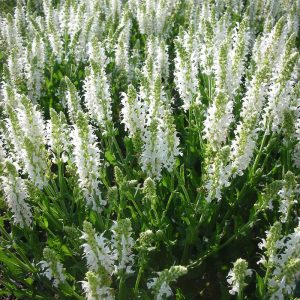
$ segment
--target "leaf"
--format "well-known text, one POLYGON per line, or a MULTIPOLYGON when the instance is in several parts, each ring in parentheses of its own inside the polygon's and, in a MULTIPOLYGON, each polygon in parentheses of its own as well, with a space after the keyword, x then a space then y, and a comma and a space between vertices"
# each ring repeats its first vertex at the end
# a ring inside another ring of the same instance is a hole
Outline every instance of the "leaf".
POLYGON ((23 280, 29 285, 32 285, 34 281, 31 277, 29 277, 23 280))
POLYGON ((66 244, 62 245, 61 249, 65 255, 70 256, 72 256, 72 253, 66 245, 64 245, 66 244))
POLYGON ((18 278, 22 278, 24 276, 24 272, 18 262, 13 258, 11 258, 3 253, 3 250, 1 250, 0 253, 0 262, 2 262, 8 271, 14 276, 18 278))
POLYGON ((106 151, 105 153, 105 157, 108 162, 112 165, 116 165, 117 161, 115 156, 114 153, 113 153, 110 151, 106 151))
POLYGON ((257 294, 259 297, 263 297, 264 291, 264 284, 263 279, 257 272, 256 275, 256 288, 257 294))

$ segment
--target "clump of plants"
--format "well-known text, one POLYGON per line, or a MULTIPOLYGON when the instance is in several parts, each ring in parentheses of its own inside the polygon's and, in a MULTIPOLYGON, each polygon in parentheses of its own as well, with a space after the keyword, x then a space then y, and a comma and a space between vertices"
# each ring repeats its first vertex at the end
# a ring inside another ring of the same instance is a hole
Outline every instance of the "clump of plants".
POLYGON ((18 299, 209 299, 294 299, 299 296, 300 265, 299 180, 300 156, 300 125, 299 32, 300 2, 292 0, 202 0, 37 0, 20 0, 15 3, 0 3, 0 70, 1 74, 0 125, 0 296, 18 299))

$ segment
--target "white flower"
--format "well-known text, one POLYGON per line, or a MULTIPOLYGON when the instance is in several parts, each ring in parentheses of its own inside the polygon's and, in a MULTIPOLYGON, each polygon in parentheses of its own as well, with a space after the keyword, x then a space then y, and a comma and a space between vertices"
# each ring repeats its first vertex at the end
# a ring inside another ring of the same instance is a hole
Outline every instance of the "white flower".
POLYGON ((271 130, 279 132, 281 129, 284 118, 284 113, 288 110, 292 111, 297 110, 294 98, 298 88, 296 84, 297 81, 299 61, 299 53, 295 49, 295 36, 293 35, 287 39, 277 65, 270 80, 270 85, 268 93, 268 102, 263 117, 262 123, 268 131, 267 124, 268 120, 271 124, 271 130))
POLYGON ((68 112, 70 120, 74 123, 76 119, 77 113, 77 112, 81 110, 80 99, 80 98, 75 86, 74 85, 67 76, 66 78, 65 76, 65 81, 67 86, 66 97, 68 112))
MULTIPOLYGON (((8 46, 8 50, 10 51, 14 48, 20 49, 21 51, 23 44, 23 40, 22 36, 20 32, 20 29, 18 25, 18 20, 20 19, 14 18, 9 14, 8 14, 6 18, 1 19, 1 32, 8 46)), ((17 17, 17 16, 18 15, 14 16, 17 17)))
POLYGON ((46 176, 48 172, 48 155, 45 147, 46 139, 45 124, 41 113, 26 96, 15 95, 15 100, 10 99, 6 106, 6 110, 8 117, 6 124, 8 131, 8 138, 14 146, 17 161, 23 166, 24 172, 28 174, 31 181, 41 190, 47 184, 47 180, 46 176), (15 107, 11 106, 15 103, 15 107))
POLYGON ((146 81, 141 86, 142 91, 141 92, 142 94, 147 93, 147 88, 154 84, 155 80, 159 77, 167 79, 169 74, 169 64, 168 60, 169 60, 167 48, 165 41, 160 39, 152 36, 148 38, 145 50, 146 50, 146 60, 142 68, 143 81, 146 81))
POLYGON ((297 196, 300 192, 300 188, 299 184, 296 183, 296 179, 295 175, 291 172, 290 171, 285 174, 285 175, 283 183, 283 186, 278 193, 280 199, 279 212, 281 213, 281 217, 280 219, 282 223, 285 223, 290 215, 293 204, 297 203, 297 196))
POLYGON ((47 122, 47 142, 50 147, 53 158, 52 161, 57 164, 57 159, 61 158, 65 162, 67 158, 65 154, 69 151, 69 133, 70 135, 69 129, 65 115, 61 111, 59 115, 52 107, 50 110, 50 115, 51 119, 47 122))
POLYGON ((51 2, 51 1, 46 0, 48 1, 43 1, 43 6, 45 18, 46 32, 46 37, 47 37, 51 47, 52 52, 58 63, 60 63, 62 59, 64 51, 63 46, 63 42, 62 38, 60 34, 59 25, 59 15, 57 10, 55 10, 51 2))
POLYGON ((44 80, 44 71, 46 58, 45 51, 45 47, 43 39, 40 36, 36 35, 33 39, 31 43, 29 43, 25 49, 23 56, 24 72, 26 80, 26 83, 30 98, 36 101, 41 97, 42 84, 44 80))
POLYGON ((232 147, 231 156, 234 177, 237 174, 242 175, 244 171, 249 165, 252 158, 258 136, 258 131, 260 131, 259 121, 261 117, 261 112, 265 104, 267 91, 267 84, 271 77, 272 71, 279 59, 287 37, 286 27, 283 19, 280 19, 274 28, 271 33, 267 33, 260 39, 258 38, 254 46, 253 55, 254 62, 256 63, 256 70, 251 80, 247 85, 248 87, 243 101, 241 113, 242 120, 237 126, 235 133, 235 138, 232 143, 232 147))
POLYGON ((164 1, 158 0, 144 0, 136 6, 136 17, 138 22, 140 33, 150 35, 152 34, 157 35, 162 34, 163 31, 168 24, 167 22, 173 11, 176 6, 177 1, 173 0, 168 0, 164 1))
POLYGON ((48 172, 48 156, 47 152, 45 148, 46 140, 46 135, 45 124, 41 112, 37 110, 36 106, 34 106, 30 100, 24 96, 23 96, 21 101, 22 105, 17 109, 17 113, 19 121, 19 124, 23 132, 24 136, 24 142, 21 154, 21 156, 24 161, 25 170, 28 174, 30 178, 36 186, 40 189, 47 185, 47 180, 46 175, 48 172))
POLYGON ((43 271, 42 275, 46 276, 49 280, 52 280, 52 283, 54 287, 58 287, 59 284, 64 282, 66 281, 65 270, 62 264, 57 258, 57 254, 52 250, 48 248, 45 248, 43 252, 43 253, 45 260, 40 261, 39 263, 40 267, 43 271))
POLYGON ((18 168, 15 163, 13 163, 11 159, 7 158, 4 162, 5 169, 4 170, 4 175, 6 176, 1 176, 2 185, 6 201, 8 206, 11 210, 13 214, 14 223, 23 227, 27 226, 30 227, 32 222, 32 213, 29 204, 25 201, 28 196, 27 189, 23 179, 18 175, 18 168))
POLYGON ((10 51, 7 62, 10 77, 13 83, 16 83, 23 79, 23 69, 24 65, 22 59, 20 58, 22 54, 20 49, 15 48, 10 51))
MULTIPOLYGON (((163 282, 160 286, 160 287, 156 296, 156 300, 161 300, 165 298, 163 297, 169 297, 174 294, 173 293, 170 287, 167 282, 163 282)), ((158 281, 158 278, 152 278, 147 284, 148 289, 150 289, 156 285, 158 281)))
POLYGON ((180 155, 179 146, 179 137, 178 139, 174 123, 174 118, 171 112, 170 102, 165 93, 161 82, 161 78, 157 77, 153 84, 147 89, 145 94, 140 96, 142 103, 142 108, 144 112, 141 117, 144 119, 145 125, 141 129, 141 137, 143 144, 141 158, 141 169, 146 172, 149 177, 159 179, 161 176, 162 169, 165 168, 169 171, 174 167, 176 156, 180 155))
POLYGON ((122 104, 123 104, 122 112, 125 129, 129 131, 129 136, 141 143, 142 143, 142 151, 140 159, 141 169, 146 172, 149 177, 160 179, 163 167, 171 171, 175 164, 175 157, 181 154, 179 147, 179 140, 174 123, 174 118, 171 111, 170 102, 166 96, 163 89, 160 76, 157 76, 153 83, 146 84, 141 88, 142 90, 138 95, 132 85, 128 89, 128 95, 123 94, 122 104))
POLYGON ((234 120, 232 110, 233 112, 233 101, 229 100, 228 96, 224 93, 220 91, 214 98, 212 104, 207 111, 207 116, 204 122, 204 137, 208 142, 214 150, 218 150, 222 144, 223 144, 227 141, 228 129, 230 125, 234 120))
POLYGON ((77 115, 77 119, 72 131, 71 132, 72 143, 74 148, 74 161, 77 168, 77 173, 79 177, 79 185, 83 191, 84 197, 88 206, 91 206, 93 210, 101 212, 102 206, 106 204, 106 201, 102 199, 101 194, 99 187, 100 182, 100 170, 101 166, 100 159, 100 151, 97 145, 97 139, 92 126, 88 124, 87 119, 83 112, 79 111, 77 115))
POLYGON ((131 69, 133 67, 129 64, 130 52, 130 36, 132 25, 132 23, 128 9, 126 7, 123 11, 119 26, 120 29, 122 30, 118 38, 117 45, 116 43, 115 50, 115 61, 117 66, 124 69, 130 76, 131 69))
POLYGON ((99 126, 104 130, 102 134, 108 134, 111 129, 112 125, 112 118, 111 97, 109 89, 109 86, 105 71, 102 66, 95 65, 93 62, 87 72, 87 75, 84 82, 84 100, 90 116, 96 123, 99 126))
POLYGON ((169 269, 165 269, 164 271, 158 273, 159 276, 157 278, 153 278, 148 281, 147 285, 148 289, 152 289, 155 296, 155 300, 161 300, 165 298, 163 296, 168 297, 172 295, 172 291, 170 286, 169 285, 170 283, 175 281, 181 276, 182 276, 187 273, 187 269, 185 267, 181 266, 173 266, 169 269))
POLYGON ((82 287, 86 295, 86 299, 89 300, 96 300, 100 299, 107 300, 111 300, 115 299, 112 293, 112 289, 108 286, 103 277, 103 274, 97 274, 90 271, 86 273, 86 277, 87 281, 82 281, 82 287))
POLYGON ((192 30, 188 32, 181 31, 175 42, 176 49, 175 66, 174 76, 175 78, 176 87, 184 103, 182 107, 186 111, 200 96, 198 85, 198 70, 199 56, 198 58, 199 47, 198 42, 196 36, 192 30))
POLYGON ((207 190, 207 194, 206 201, 210 202, 215 199, 221 200, 222 196, 222 188, 230 186, 230 180, 232 167, 230 163, 228 163, 228 156, 226 158, 226 154, 228 155, 229 149, 225 145, 225 147, 221 149, 215 156, 213 152, 211 156, 212 161, 210 163, 207 167, 207 174, 205 174, 206 184, 205 182, 205 187, 207 190))
POLYGON ((115 249, 116 256, 119 264, 116 266, 116 271, 120 271, 124 270, 127 274, 133 273, 132 267, 134 262, 134 255, 132 254, 132 250, 134 246, 135 242, 131 236, 132 232, 131 223, 129 219, 125 219, 123 220, 119 220, 114 222, 113 226, 110 228, 113 234, 112 239, 112 244, 115 249))
POLYGON ((87 241, 82 246, 84 250, 84 257, 86 258, 88 267, 90 271, 96 272, 105 270, 109 275, 113 274, 114 270, 114 264, 115 256, 112 252, 107 239, 101 234, 97 234, 93 228, 91 224, 85 221, 84 224, 84 232, 81 238, 87 241))
POLYGON ((227 277, 227 281, 229 284, 231 289, 230 289, 229 293, 233 295, 237 293, 238 295, 242 292, 246 285, 245 281, 247 276, 251 276, 252 274, 252 270, 248 269, 248 263, 244 259, 238 258, 234 264, 233 269, 230 270, 227 277))
POLYGON ((134 137, 139 133, 137 132, 141 131, 144 126, 145 119, 143 118, 144 112, 142 103, 138 98, 136 91, 132 85, 129 85, 128 89, 128 93, 123 93, 121 94, 122 98, 121 100, 122 106, 121 112, 122 116, 122 120, 121 123, 123 123, 125 127, 125 129, 128 133, 130 137, 134 137))
POLYGON ((268 281, 268 288, 271 295, 270 299, 274 300, 283 299, 287 296, 292 295, 294 290, 296 286, 296 281, 300 276, 300 255, 299 257, 300 249, 300 225, 294 229, 294 232, 286 236, 285 236, 276 243, 276 254, 273 260, 273 270, 270 277, 268 281))

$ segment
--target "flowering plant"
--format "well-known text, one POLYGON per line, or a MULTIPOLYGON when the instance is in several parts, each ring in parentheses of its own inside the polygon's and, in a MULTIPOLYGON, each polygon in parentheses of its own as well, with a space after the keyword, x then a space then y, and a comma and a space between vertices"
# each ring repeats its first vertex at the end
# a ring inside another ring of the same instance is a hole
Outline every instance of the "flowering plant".
POLYGON ((172 297, 178 299, 291 299, 299 297, 300 263, 299 195, 300 191, 300 63, 299 0, 35 0, 0 1, 0 297, 16 299, 164 299, 172 297))

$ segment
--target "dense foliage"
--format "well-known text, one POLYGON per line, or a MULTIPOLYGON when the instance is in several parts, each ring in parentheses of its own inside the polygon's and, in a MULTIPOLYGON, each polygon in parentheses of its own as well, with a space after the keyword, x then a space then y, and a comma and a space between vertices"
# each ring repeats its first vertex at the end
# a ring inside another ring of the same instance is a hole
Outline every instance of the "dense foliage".
POLYGON ((0 296, 22 299, 180 299, 295 299, 299 297, 300 263, 300 212, 299 207, 300 127, 299 34, 300 0, 20 0, 1 2, 0 68, 1 76, 0 121, 0 296))

